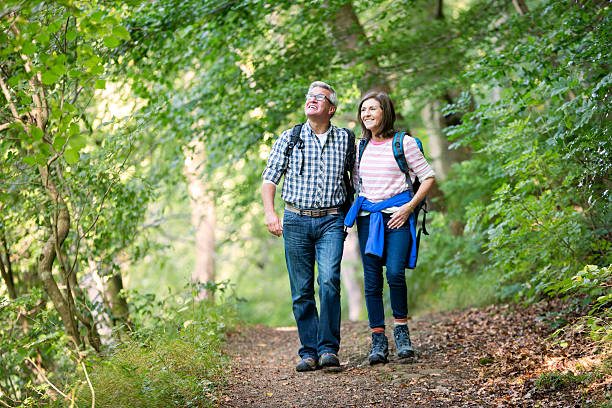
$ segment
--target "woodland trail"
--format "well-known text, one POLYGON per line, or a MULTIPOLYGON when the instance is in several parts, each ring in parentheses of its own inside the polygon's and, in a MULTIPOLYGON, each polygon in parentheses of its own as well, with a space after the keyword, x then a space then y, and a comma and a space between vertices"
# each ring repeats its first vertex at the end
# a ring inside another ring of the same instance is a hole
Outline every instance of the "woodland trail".
POLYGON ((296 372, 298 339, 296 328, 273 328, 261 326, 246 328, 229 335, 227 347, 232 367, 228 382, 219 398, 220 406, 227 407, 503 407, 588 407, 593 397, 610 388, 610 378, 604 379, 585 387, 570 386, 552 389, 535 386, 538 374, 556 369, 566 370, 579 363, 583 366, 593 359, 595 346, 587 344, 584 336, 569 336, 567 348, 552 344, 547 338, 552 330, 536 318, 546 313, 537 306, 526 309, 512 306, 497 306, 488 308, 427 315, 408 321, 417 357, 411 362, 398 360, 390 337, 390 363, 370 367, 366 359, 370 344, 369 330, 366 322, 344 322, 341 333, 340 368, 303 373, 296 372))

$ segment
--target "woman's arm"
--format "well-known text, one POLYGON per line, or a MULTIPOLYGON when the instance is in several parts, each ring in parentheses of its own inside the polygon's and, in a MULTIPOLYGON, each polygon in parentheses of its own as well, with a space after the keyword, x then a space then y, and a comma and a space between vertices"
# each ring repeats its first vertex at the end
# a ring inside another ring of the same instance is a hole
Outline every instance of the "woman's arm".
POLYGON ((435 180, 433 176, 424 180, 421 184, 418 190, 410 202, 407 203, 400 207, 400 209, 392 214, 390 219, 388 223, 388 227, 392 229, 399 228, 404 225, 407 220, 409 216, 414 210, 417 205, 425 198, 429 191, 432 187, 435 180))

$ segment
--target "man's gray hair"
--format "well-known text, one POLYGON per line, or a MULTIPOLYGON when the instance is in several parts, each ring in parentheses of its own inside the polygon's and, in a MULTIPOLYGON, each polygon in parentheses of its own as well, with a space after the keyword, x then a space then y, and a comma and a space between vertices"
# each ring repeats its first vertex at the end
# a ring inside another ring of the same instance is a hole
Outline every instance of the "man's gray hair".
POLYGON ((338 105, 338 100, 336 92, 333 88, 333 87, 326 83, 321 81, 315 81, 310 84, 308 92, 312 91, 315 87, 320 87, 329 91, 330 91, 330 95, 329 99, 331 102, 333 106, 337 107, 338 105))

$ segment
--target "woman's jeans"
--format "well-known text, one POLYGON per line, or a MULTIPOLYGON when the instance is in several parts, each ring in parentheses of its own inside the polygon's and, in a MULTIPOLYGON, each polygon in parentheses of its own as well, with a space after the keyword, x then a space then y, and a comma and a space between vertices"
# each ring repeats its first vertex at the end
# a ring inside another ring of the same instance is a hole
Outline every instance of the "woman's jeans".
POLYGON ((344 243, 344 213, 315 217, 304 216, 285 210, 283 222, 283 233, 285 244, 285 256, 290 281, 293 309, 301 345, 299 355, 303 358, 311 357, 316 359, 324 353, 338 353, 340 340, 340 322, 341 318, 340 297, 340 266, 344 243), (321 311, 319 318, 315 300, 314 278, 315 260, 318 267, 319 300, 321 311))
POLYGON ((407 289, 405 277, 405 269, 411 245, 411 235, 408 221, 401 227, 397 229, 391 229, 387 227, 391 214, 383 213, 384 233, 384 249, 382 258, 364 253, 369 231, 370 215, 357 217, 358 236, 364 271, 365 298, 370 327, 385 327, 385 322, 383 302, 383 287, 384 281, 382 272, 383 264, 386 268, 387 281, 389 285, 391 305, 394 318, 403 319, 407 317, 407 289))

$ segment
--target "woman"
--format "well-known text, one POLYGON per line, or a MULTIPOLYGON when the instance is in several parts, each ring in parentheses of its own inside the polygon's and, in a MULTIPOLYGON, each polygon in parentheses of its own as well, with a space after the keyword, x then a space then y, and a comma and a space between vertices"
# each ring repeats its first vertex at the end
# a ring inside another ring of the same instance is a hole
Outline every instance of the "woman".
POLYGON ((405 278, 405 270, 414 240, 414 208, 424 199, 434 182, 434 173, 413 138, 408 136, 403 137, 403 145, 412 183, 417 176, 421 184, 413 198, 405 175, 400 169, 395 159, 391 142, 396 132, 394 125, 396 117, 393 105, 388 95, 380 92, 370 92, 363 97, 359 105, 358 118, 362 128, 362 138, 368 139, 361 158, 356 164, 354 173, 356 177, 355 183, 358 187, 359 196, 345 219, 345 225, 352 226, 356 218, 364 272, 365 295, 370 327, 372 331, 372 345, 369 357, 370 365, 388 362, 388 342, 385 332, 385 322, 382 296, 384 280, 382 270, 385 265, 394 320, 394 337, 399 358, 414 357, 407 324, 407 290, 405 278))

